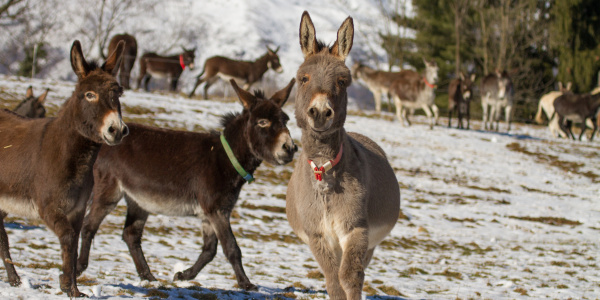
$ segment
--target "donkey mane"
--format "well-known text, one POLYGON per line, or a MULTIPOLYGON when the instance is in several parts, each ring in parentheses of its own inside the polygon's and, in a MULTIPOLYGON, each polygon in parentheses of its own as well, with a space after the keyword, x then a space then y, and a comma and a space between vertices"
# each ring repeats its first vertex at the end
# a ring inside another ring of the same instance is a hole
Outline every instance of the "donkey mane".
MULTIPOLYGON (((12 115, 17 117, 21 119, 30 119, 26 117, 16 113, 15 112, 8 109, 2 109, 3 112, 6 112, 12 114, 12 115)), ((21 106, 21 104, 20 104, 17 108, 21 106)))
POLYGON ((320 52, 324 49, 327 49, 330 54, 332 53, 333 47, 335 45, 331 45, 326 43, 321 40, 317 40, 316 47, 316 53, 320 52))
POLYGON ((220 123, 222 127, 225 127, 232 122, 241 115, 239 112, 231 112, 224 114, 221 118, 220 123))

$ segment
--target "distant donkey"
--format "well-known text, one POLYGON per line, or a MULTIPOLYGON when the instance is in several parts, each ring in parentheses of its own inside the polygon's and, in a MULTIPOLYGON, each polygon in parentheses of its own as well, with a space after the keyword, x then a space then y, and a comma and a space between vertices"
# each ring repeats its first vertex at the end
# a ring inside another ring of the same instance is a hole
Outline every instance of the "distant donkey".
POLYGON ((202 219, 202 237, 204 241, 202 251, 194 265, 186 270, 175 274, 174 280, 191 280, 215 257, 219 241, 224 253, 232 266, 239 286, 247 291, 256 289, 245 274, 242 263, 242 254, 230 226, 230 216, 244 184, 253 180, 252 175, 264 160, 274 165, 282 165, 291 162, 297 149, 286 126, 289 118, 281 108, 288 98, 294 83, 293 79, 286 87, 267 99, 261 91, 253 95, 238 87, 233 79, 231 83, 243 107, 242 113, 229 113, 222 118, 223 132, 200 133, 170 130, 130 123, 131 136, 118 147, 102 147, 94 168, 94 178, 95 182, 91 207, 83 225, 81 249, 78 261, 78 274, 87 269, 91 243, 102 221, 116 206, 120 199, 125 198, 127 205, 127 213, 123 235, 141 280, 155 281, 143 253, 141 245, 144 226, 150 213, 174 216, 188 216, 202 219))
POLYGON ((207 59, 204 65, 203 71, 198 75, 193 89, 189 94, 190 99, 194 95, 195 91, 199 85, 205 82, 203 98, 208 99, 208 88, 220 78, 225 80, 234 79, 243 85, 243 90, 248 90, 255 82, 260 81, 265 73, 270 69, 280 73, 284 72, 277 54, 279 47, 274 50, 267 47, 267 52, 255 61, 246 61, 234 60, 221 56, 214 56, 207 59))
POLYGON ((576 139, 571 129, 572 122, 577 122, 581 124, 581 132, 578 139, 581 140, 587 128, 585 120, 591 118, 593 130, 589 141, 592 141, 598 129, 598 124, 597 120, 600 109, 600 93, 594 94, 579 94, 567 93, 557 97, 553 104, 555 110, 553 118, 558 118, 558 123, 561 129, 574 139, 576 139))
MULTIPOLYGON (((126 34, 118 34, 112 37, 109 43, 108 52, 111 53, 115 50, 117 46, 120 41, 125 41, 125 48, 122 60, 123 60, 119 70, 119 81, 121 85, 124 89, 131 89, 130 84, 131 72, 133 68, 137 55, 137 42, 134 36, 124 33, 126 34)), ((100 49, 100 54, 101 52, 103 58, 106 59, 103 52, 103 49, 100 49)))
POLYGON ((383 150, 372 139, 357 133, 347 133, 344 128, 348 101, 347 88, 352 82, 350 70, 345 66, 345 59, 351 50, 354 32, 353 19, 349 16, 338 29, 336 42, 330 47, 317 40, 315 29, 309 14, 305 10, 300 26, 300 45, 305 59, 297 72, 298 87, 295 102, 296 121, 302 132, 302 153, 297 161, 287 189, 286 202, 286 212, 290 225, 301 240, 308 244, 316 260, 324 273, 328 295, 332 299, 361 299, 365 270, 373 255, 375 248, 390 232, 398 220, 400 208, 400 195, 399 184, 383 150))
POLYGON ((195 52, 196 48, 188 49, 183 48, 184 51, 180 54, 169 56, 161 56, 152 52, 146 53, 139 59, 140 71, 137 84, 138 88, 142 88, 142 79, 143 81, 143 88, 149 92, 148 83, 153 76, 159 78, 167 78, 170 82, 170 91, 176 91, 179 78, 187 66, 192 70, 194 69, 195 52))
POLYGON ((438 67, 435 61, 431 61, 423 60, 425 67, 425 74, 423 75, 411 70, 400 71, 401 77, 393 82, 390 91, 394 99, 396 107, 396 114, 400 122, 404 125, 404 120, 409 126, 411 124, 407 117, 407 109, 423 109, 429 120, 430 129, 433 129, 434 124, 438 124, 439 110, 435 102, 435 90, 438 77, 438 67))
POLYGON ((400 72, 389 72, 376 70, 358 62, 353 65, 351 69, 353 78, 362 80, 373 94, 375 103, 376 112, 381 112, 381 107, 382 95, 389 95, 389 89, 393 82, 398 79, 401 74, 400 72))
POLYGON ((459 77, 451 81, 449 85, 448 110, 448 127, 451 127, 451 120, 453 111, 457 112, 458 121, 457 128, 463 129, 463 116, 466 116, 467 122, 466 130, 470 128, 470 99, 471 101, 473 87, 476 75, 472 73, 470 77, 465 77, 463 73, 461 72, 459 77))
POLYGON ((514 88, 511 80, 506 71, 501 72, 497 71, 495 73, 486 75, 482 80, 480 91, 482 104, 483 126, 485 130, 493 130, 494 128, 493 123, 496 122, 495 130, 499 131, 499 122, 502 108, 504 107, 505 113, 505 119, 507 126, 507 132, 510 131, 512 114, 514 88))
POLYGON ((555 99, 564 94, 570 92, 572 83, 568 82, 566 86, 563 87, 562 82, 558 82, 559 90, 557 91, 551 91, 541 97, 538 104, 538 109, 536 114, 534 120, 539 124, 543 123, 542 114, 544 112, 549 121, 548 127, 553 137, 567 137, 567 134, 560 129, 558 122, 558 118, 552 118, 554 112, 554 108, 553 104, 555 99))
POLYGON ((32 86, 29 86, 26 92, 25 99, 21 101, 13 111, 14 112, 22 116, 30 118, 44 118, 46 111, 44 105, 49 89, 47 89, 43 94, 38 97, 34 97, 32 86))
POLYGON ((123 91, 114 77, 119 65, 124 46, 123 41, 100 68, 95 62, 86 62, 79 41, 74 41, 70 54, 71 65, 78 78, 73 94, 63 105, 55 118, 28 119, 6 110, 0 110, 0 254, 11 286, 19 286, 21 282, 10 255, 8 238, 4 225, 4 219, 9 213, 34 219, 41 219, 46 226, 58 236, 62 260, 62 273, 59 278, 60 289, 70 297, 86 296, 78 290, 76 280, 76 270, 77 248, 80 231, 93 184, 92 168, 102 144, 113 145, 119 144, 128 133, 127 126, 122 122, 119 98, 123 91))

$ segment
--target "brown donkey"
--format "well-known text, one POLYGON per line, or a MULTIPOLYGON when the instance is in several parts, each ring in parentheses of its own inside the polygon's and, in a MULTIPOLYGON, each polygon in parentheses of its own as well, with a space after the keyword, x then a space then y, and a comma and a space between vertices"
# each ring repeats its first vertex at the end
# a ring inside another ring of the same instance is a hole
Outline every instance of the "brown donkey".
POLYGON ((463 73, 461 72, 459 77, 450 82, 448 90, 449 95, 448 102, 448 127, 451 127, 452 112, 456 111, 458 120, 457 128, 461 129, 465 128, 463 125, 463 116, 465 116, 467 120, 466 130, 470 128, 470 102, 471 100, 473 87, 476 75, 472 73, 470 77, 465 77, 463 73))
POLYGON ((193 96, 198 86, 205 82, 203 98, 207 100, 208 88, 220 78, 227 80, 234 79, 244 84, 243 89, 248 90, 252 84, 261 80, 264 74, 270 69, 274 70, 279 73, 283 72, 277 52, 279 48, 272 50, 267 47, 267 53, 254 61, 244 61, 234 60, 220 56, 215 56, 206 60, 202 73, 198 75, 194 87, 190 93, 189 97, 193 96))
MULTIPOLYGON (((121 65, 119 70, 119 74, 118 78, 121 85, 124 89, 130 89, 130 84, 131 72, 133 68, 137 55, 137 41, 132 35, 126 34, 118 34, 112 37, 109 43, 108 52, 111 53, 115 50, 117 46, 120 41, 125 41, 125 47, 121 65)), ((106 58, 103 53, 103 49, 100 49, 100 52, 105 60, 106 58)))
POLYGON ((91 208, 85 219, 82 232, 82 242, 78 266, 79 274, 87 268, 92 240, 104 218, 113 210, 123 196, 127 203, 127 215, 123 232, 123 239, 128 246, 140 278, 151 281, 155 280, 145 259, 141 246, 143 229, 150 213, 174 216, 191 216, 203 219, 201 228, 204 244, 200 255, 192 267, 175 275, 174 280, 191 280, 215 257, 219 241, 227 258, 233 267, 239 286, 246 290, 256 289, 245 274, 241 261, 242 255, 230 225, 230 215, 238 199, 240 191, 246 181, 253 181, 252 174, 263 160, 278 165, 289 163, 297 149, 286 126, 289 117, 280 109, 286 101, 294 84, 293 78, 289 85, 267 100, 260 91, 253 95, 239 88, 233 79, 231 82, 244 108, 241 113, 225 115, 222 120, 223 132, 200 133, 168 130, 130 123, 131 136, 117 147, 102 147, 94 168, 95 183, 91 208), (240 164, 233 163, 236 159, 240 164))
POLYGON ((344 128, 347 105, 347 88, 351 82, 351 74, 344 62, 352 46, 354 29, 352 18, 348 17, 338 30, 336 42, 330 48, 316 39, 314 26, 308 13, 304 11, 300 26, 300 44, 305 59, 297 73, 299 85, 295 102, 295 114, 298 126, 302 129, 302 152, 297 162, 288 186, 286 211, 290 225, 301 240, 307 243, 325 275, 327 291, 331 299, 360 299, 365 275, 364 271, 371 259, 375 248, 389 233, 397 222, 400 206, 399 184, 383 150, 373 141, 361 134, 346 132, 344 128))
POLYGON ((140 72, 137 83, 137 87, 141 88, 143 79, 143 88, 147 91, 149 91, 148 85, 151 78, 154 77, 162 78, 166 77, 170 82, 170 91, 176 91, 179 78, 187 66, 192 70, 194 69, 195 49, 187 49, 183 48, 184 51, 181 54, 169 56, 161 56, 152 52, 143 54, 139 61, 140 67, 140 72))
POLYGON ((26 92, 25 99, 21 101, 13 111, 14 112, 22 116, 29 118, 44 118, 46 111, 44 105, 45 100, 50 89, 47 89, 43 94, 38 97, 34 97, 32 86, 29 86, 26 92))
POLYGON ((79 41, 75 41, 71 49, 71 63, 78 80, 75 90, 59 111, 56 118, 28 119, 7 111, 0 111, 0 186, 0 253, 6 269, 9 283, 13 286, 19 286, 21 282, 10 256, 8 238, 3 223, 4 218, 10 213, 30 218, 40 218, 59 238, 63 263, 60 278, 60 288, 71 297, 85 296, 78 290, 76 283, 76 264, 79 235, 93 183, 92 169, 101 144, 115 145, 120 143, 122 139, 128 132, 127 126, 122 122, 119 98, 123 90, 114 78, 123 50, 123 42, 118 46, 116 51, 110 55, 102 67, 94 63, 89 63, 84 59, 79 41))
POLYGON ((399 79, 402 73, 400 72, 389 72, 373 69, 359 62, 354 64, 352 67, 352 77, 364 81, 368 88, 373 93, 375 104, 376 112, 381 112, 381 103, 382 95, 389 95, 389 88, 395 80, 399 79))

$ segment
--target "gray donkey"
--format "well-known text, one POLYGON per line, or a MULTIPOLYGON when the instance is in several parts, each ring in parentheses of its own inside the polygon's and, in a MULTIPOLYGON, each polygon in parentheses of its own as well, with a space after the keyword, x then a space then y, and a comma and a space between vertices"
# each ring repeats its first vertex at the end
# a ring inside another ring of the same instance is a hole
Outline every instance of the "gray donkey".
POLYGON ((327 291, 331 299, 360 299, 365 275, 364 271, 371 259, 375 248, 391 231, 398 219, 400 207, 400 192, 398 182, 384 152, 375 142, 360 134, 346 132, 344 128, 347 106, 347 88, 351 82, 350 70, 345 66, 345 60, 352 47, 354 30, 352 18, 348 17, 338 30, 336 41, 330 48, 316 39, 315 29, 309 15, 305 10, 300 25, 300 44, 305 59, 297 73, 298 88, 295 104, 295 116, 302 133, 301 141, 303 149, 289 183, 286 198, 287 217, 291 226, 300 239, 307 243, 325 275, 327 291))

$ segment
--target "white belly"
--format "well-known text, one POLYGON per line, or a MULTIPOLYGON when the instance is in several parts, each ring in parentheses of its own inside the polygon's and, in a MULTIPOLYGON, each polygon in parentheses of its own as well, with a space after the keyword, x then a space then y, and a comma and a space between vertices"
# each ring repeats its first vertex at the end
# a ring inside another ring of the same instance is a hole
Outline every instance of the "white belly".
POLYGON ((198 201, 190 199, 174 199, 171 197, 161 195, 157 195, 141 192, 135 192, 124 190, 125 193, 140 206, 145 210, 151 213, 170 216, 194 216, 200 218, 204 218, 204 213, 198 201))
POLYGON ((39 213, 37 207, 32 199, 19 199, 11 197, 0 196, 0 209, 8 214, 12 214, 23 217, 35 219, 39 219, 39 213))

